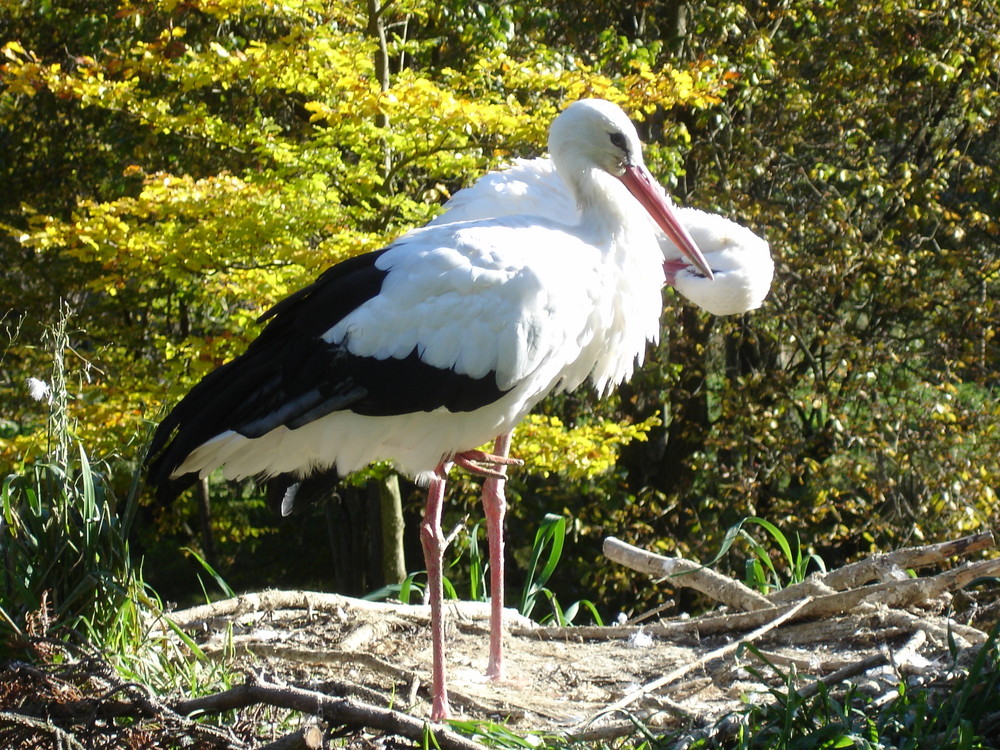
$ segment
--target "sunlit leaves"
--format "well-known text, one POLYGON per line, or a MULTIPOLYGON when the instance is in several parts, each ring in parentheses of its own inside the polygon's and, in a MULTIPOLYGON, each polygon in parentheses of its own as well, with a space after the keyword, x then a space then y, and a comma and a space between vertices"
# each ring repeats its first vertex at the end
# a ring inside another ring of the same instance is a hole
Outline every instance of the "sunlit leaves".
POLYGON ((681 449, 687 454, 671 475, 655 475, 657 489, 691 510, 665 519, 647 534, 673 536, 681 548, 697 544, 716 518, 724 525, 757 513, 849 555, 860 548, 902 544, 908 535, 935 538, 995 522, 999 510, 993 489, 1000 474, 992 395, 1000 367, 994 331, 1000 318, 995 217, 1000 213, 997 168, 998 40, 993 19, 981 2, 927 3, 862 3, 847 14, 834 4, 789 4, 767 10, 692 14, 700 32, 688 41, 699 53, 727 59, 729 90, 721 105, 694 119, 687 180, 690 204, 719 207, 766 233, 779 264, 770 300, 739 327, 720 322, 684 333, 705 338, 706 347, 673 346, 670 360, 682 360, 693 383, 686 389, 671 388, 665 401, 685 417, 674 421, 664 456, 681 449), (703 397, 705 411, 685 407, 703 397))
POLYGON ((582 480, 608 472, 617 464, 621 447, 636 441, 646 441, 650 429, 661 424, 656 416, 637 424, 622 424, 608 420, 568 428, 556 417, 529 415, 515 431, 518 457, 524 460, 532 472, 544 477, 554 473, 571 480, 582 480))

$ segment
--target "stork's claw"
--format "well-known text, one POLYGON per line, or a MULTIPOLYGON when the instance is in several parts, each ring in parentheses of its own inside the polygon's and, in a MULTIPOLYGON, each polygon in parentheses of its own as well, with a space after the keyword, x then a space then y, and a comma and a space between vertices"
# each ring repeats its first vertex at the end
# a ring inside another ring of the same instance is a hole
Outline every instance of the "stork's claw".
POLYGON ((506 478, 506 466, 521 466, 525 463, 522 459, 492 454, 481 450, 470 450, 456 454, 451 458, 454 464, 476 475, 501 479, 506 478))

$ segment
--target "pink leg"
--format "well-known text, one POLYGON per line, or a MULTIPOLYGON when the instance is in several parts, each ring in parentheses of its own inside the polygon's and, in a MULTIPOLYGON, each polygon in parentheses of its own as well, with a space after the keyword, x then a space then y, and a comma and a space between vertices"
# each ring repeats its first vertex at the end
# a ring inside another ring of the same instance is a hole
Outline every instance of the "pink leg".
POLYGON ((420 536, 425 558, 428 581, 428 593, 431 609, 432 651, 433 668, 432 673, 432 703, 431 720, 442 721, 450 717, 450 708, 447 694, 444 633, 442 568, 445 540, 441 526, 442 507, 446 481, 444 464, 437 471, 428 488, 428 497, 423 521, 420 528, 420 536))
MULTIPOLYGON (((499 476, 488 476, 484 481, 482 492, 482 501, 486 518, 490 560, 490 585, 491 607, 489 660, 487 672, 488 677, 495 680, 504 679, 502 632, 502 614, 504 602, 504 535, 503 524, 507 506, 504 491, 506 464, 497 462, 496 469, 499 476)), ((507 432, 497 437, 494 448, 494 453, 497 457, 506 458, 509 451, 511 440, 511 433, 507 432)))

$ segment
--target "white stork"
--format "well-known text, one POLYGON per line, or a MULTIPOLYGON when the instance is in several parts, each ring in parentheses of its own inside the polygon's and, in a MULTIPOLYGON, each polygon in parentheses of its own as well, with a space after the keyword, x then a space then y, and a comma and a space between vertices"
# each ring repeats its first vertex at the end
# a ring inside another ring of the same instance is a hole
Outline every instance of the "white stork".
MULTIPOLYGON (((712 269, 714 280, 707 277, 697 262, 691 261, 666 232, 654 226, 663 257, 664 282, 709 313, 719 316, 741 314, 760 307, 770 289, 774 267, 768 243, 749 229, 724 217, 695 209, 674 207, 674 214, 691 236, 712 269)), ((516 159, 506 168, 486 174, 472 185, 457 192, 445 205, 445 211, 429 224, 439 225, 517 215, 538 216, 547 220, 575 224, 581 220, 581 210, 571 189, 551 158, 516 159)), ((488 675, 499 678, 503 675, 501 619, 504 585, 503 542, 503 520, 506 508, 502 478, 490 478, 484 484, 482 497, 487 523, 490 556, 492 620, 488 675)), ((498 437, 494 454, 506 455, 510 445, 510 433, 498 437)))
MULTIPOLYGON (((741 314, 760 307, 770 289, 774 268, 768 242, 747 228, 722 216, 687 207, 674 208, 676 217, 692 237, 713 271, 714 280, 709 280, 696 265, 690 262, 668 235, 658 230, 659 242, 663 252, 665 281, 685 297, 709 313, 719 316, 741 314)), ((579 220, 579 209, 568 185, 549 158, 516 159, 506 168, 486 174, 469 187, 458 191, 445 205, 445 212, 433 220, 431 225, 515 215, 536 215, 555 221, 575 223, 579 220)))
MULTIPOLYGON (((453 463, 487 475, 483 500, 502 481, 508 433, 546 394, 571 390, 589 379, 600 394, 628 378, 643 358, 646 342, 658 339, 664 261, 650 217, 707 278, 713 273, 646 169, 637 132, 621 108, 600 99, 574 102, 552 122, 548 150, 580 209, 579 221, 522 215, 428 226, 408 233, 384 249, 344 261, 326 270, 315 282, 282 300, 260 318, 268 324, 243 354, 206 376, 164 419, 153 438, 147 458, 150 480, 168 497, 220 467, 228 479, 289 477, 306 482, 312 474, 333 470, 342 476, 383 459, 430 488, 421 532, 432 615, 433 684, 432 720, 449 717, 445 675, 441 574, 444 540, 440 522, 446 476, 453 463), (475 450, 498 435, 498 456, 475 450)), ((499 645, 500 621, 495 616, 490 635, 499 645)), ((294 485, 284 494, 285 511, 294 498, 294 485)))

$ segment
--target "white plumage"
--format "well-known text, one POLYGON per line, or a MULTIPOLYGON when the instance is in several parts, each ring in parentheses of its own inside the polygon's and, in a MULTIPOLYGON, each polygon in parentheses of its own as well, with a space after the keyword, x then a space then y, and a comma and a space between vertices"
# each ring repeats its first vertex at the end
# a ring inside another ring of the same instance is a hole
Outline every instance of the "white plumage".
MULTIPOLYGON (((675 209, 676 217, 688 231, 714 272, 714 280, 709 280, 681 253, 676 244, 659 229, 655 229, 663 255, 666 281, 685 297, 709 313, 722 316, 743 313, 760 307, 770 289, 774 267, 768 243, 749 229, 722 216, 687 207, 675 209)), ((580 213, 570 190, 550 158, 516 159, 507 168, 486 174, 469 187, 457 192, 445 205, 445 211, 431 224, 445 224, 506 215, 533 215, 559 221, 575 222, 580 213)))
POLYGON ((309 286, 284 299, 261 318, 269 323, 244 354, 205 377, 161 423, 149 450, 149 477, 169 497, 221 466, 225 477, 272 479, 283 510, 291 510, 300 489, 322 472, 349 473, 382 459, 429 485, 427 510, 421 532, 427 566, 434 642, 433 719, 448 716, 441 603, 441 565, 444 543, 440 520, 445 478, 452 462, 490 475, 482 494, 490 531, 493 607, 489 675, 502 677, 501 649, 503 474, 510 431, 545 394, 575 388, 588 379, 602 393, 629 377, 658 333, 664 263, 657 226, 706 277, 713 273, 644 167, 637 132, 619 107, 596 99, 571 104, 553 123, 548 144, 553 161, 579 211, 549 216, 515 214, 458 223, 437 223, 408 233, 383 250, 334 265, 309 286), (474 450, 497 436, 497 457, 474 450))

